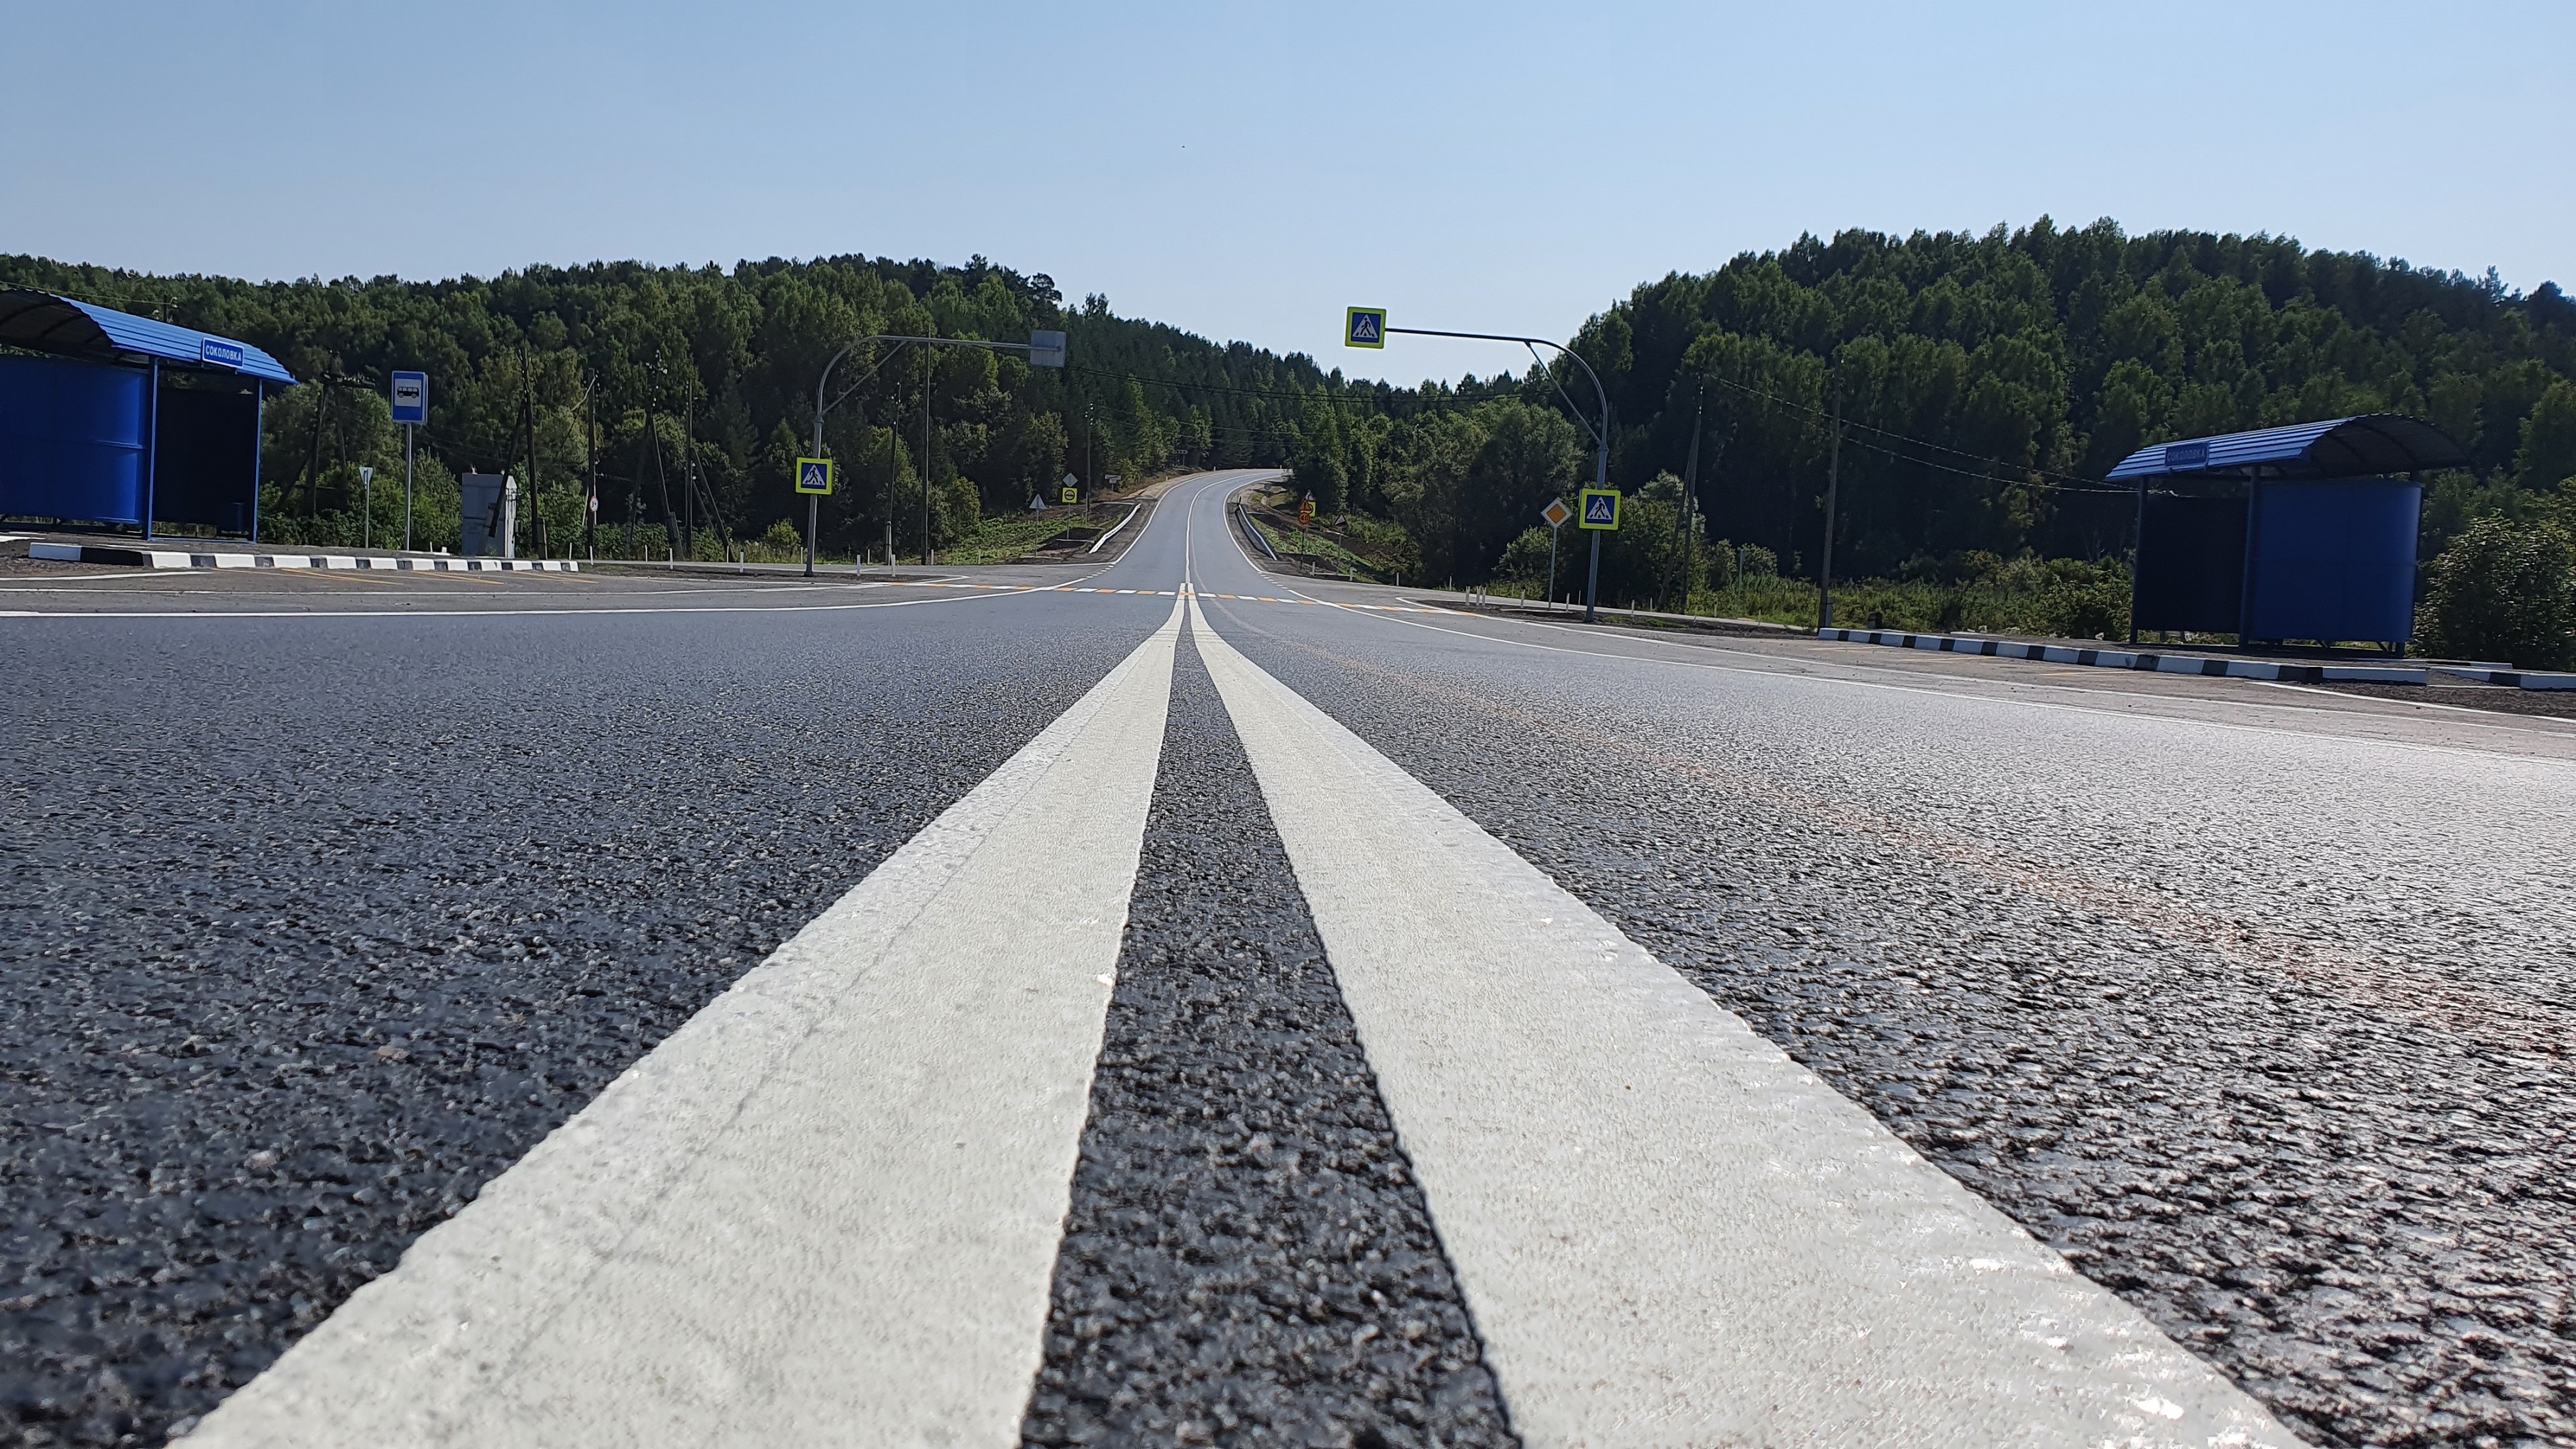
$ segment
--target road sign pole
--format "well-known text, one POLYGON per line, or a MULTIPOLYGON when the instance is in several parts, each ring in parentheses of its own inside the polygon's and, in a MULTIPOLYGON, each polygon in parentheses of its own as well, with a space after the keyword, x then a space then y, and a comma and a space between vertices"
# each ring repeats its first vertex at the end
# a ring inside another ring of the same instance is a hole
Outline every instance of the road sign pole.
POLYGON ((809 494, 809 513, 808 536, 804 572, 804 577, 811 578, 814 574, 817 536, 819 516, 819 495, 809 494))
POLYGON ((413 546, 414 475, 413 467, 414 453, 414 425, 405 424, 406 447, 404 552, 410 552, 413 546))
MULTIPOLYGON (((1568 347, 1548 339, 1508 334, 1486 334, 1431 329, 1397 328, 1387 325, 1385 308, 1346 308, 1344 346, 1382 348, 1385 336, 1401 334, 1517 343, 1534 349, 1543 345, 1576 362, 1594 382, 1602 416, 1597 429, 1592 429, 1596 442, 1596 490, 1607 490, 1607 437, 1612 421, 1604 385, 1588 362, 1568 347)), ((1599 534, 1594 534, 1592 579, 1587 588, 1586 623, 1596 620, 1599 534)))
POLYGON ((1547 598, 1552 610, 1554 606, 1554 586, 1557 575, 1558 547, 1561 534, 1561 523, 1551 524, 1551 547, 1547 589, 1547 598))

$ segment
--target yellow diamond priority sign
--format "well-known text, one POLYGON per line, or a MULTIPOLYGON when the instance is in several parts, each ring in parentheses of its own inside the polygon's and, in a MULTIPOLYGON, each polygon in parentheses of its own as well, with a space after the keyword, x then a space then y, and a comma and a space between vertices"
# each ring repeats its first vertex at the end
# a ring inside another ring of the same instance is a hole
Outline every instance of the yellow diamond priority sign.
POLYGON ((1551 529, 1559 528, 1573 517, 1573 512, 1560 500, 1551 500, 1542 513, 1542 518, 1551 529))

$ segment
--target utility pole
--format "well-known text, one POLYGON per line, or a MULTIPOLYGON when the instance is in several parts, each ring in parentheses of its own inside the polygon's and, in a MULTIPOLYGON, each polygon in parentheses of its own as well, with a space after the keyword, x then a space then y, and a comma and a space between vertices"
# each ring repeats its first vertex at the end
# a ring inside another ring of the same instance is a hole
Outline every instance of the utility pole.
POLYGON ((534 396, 533 377, 530 356, 522 347, 523 411, 527 465, 527 501, 534 552, 539 559, 548 556, 549 545, 542 508, 538 498, 538 472, 534 431, 534 396))
POLYGON ((599 495, 597 457, 596 395, 598 378, 595 373, 586 380, 584 396, 585 410, 585 466, 588 479, 584 519, 585 550, 591 560, 596 561, 596 529, 599 495))
POLYGON ((687 390, 684 396, 684 449, 682 461, 683 483, 683 545, 694 555, 695 506, 697 501, 696 462, 694 446, 694 398, 697 379, 693 366, 687 375, 687 390))
MULTIPOLYGON (((640 558, 641 462, 639 458, 629 481, 628 538, 628 559, 640 558)), ((648 430, 650 425, 650 399, 648 378, 647 389, 648 430)))
POLYGON ((1705 411, 1705 380, 1703 376, 1686 465, 1680 515, 1683 551, 1682 555, 1681 612, 1688 615, 1692 581, 1693 545, 1692 515, 1697 483, 1697 471, 1705 411))
POLYGON ((923 446, 921 463, 922 541, 924 567, 931 566, 931 521, 930 458, 932 442, 932 351, 926 347, 921 350, 924 358, 923 406, 923 446))
POLYGON ((325 417, 330 390, 329 378, 327 374, 315 378, 315 416, 305 486, 308 519, 315 517, 318 511, 319 468, 325 417))
POLYGON ((1834 371, 1829 452, 1829 472, 1821 575, 1819 629, 1832 627, 1832 601, 1831 597, 1832 559, 1837 506, 1839 443, 1842 429, 1840 412, 1841 389, 1838 362, 1834 371))
POLYGON ((658 438, 658 430, 654 408, 654 390, 648 382, 647 397, 647 437, 651 447, 660 501, 665 516, 666 532, 666 551, 677 542, 679 531, 679 519, 669 505, 667 477, 658 438))

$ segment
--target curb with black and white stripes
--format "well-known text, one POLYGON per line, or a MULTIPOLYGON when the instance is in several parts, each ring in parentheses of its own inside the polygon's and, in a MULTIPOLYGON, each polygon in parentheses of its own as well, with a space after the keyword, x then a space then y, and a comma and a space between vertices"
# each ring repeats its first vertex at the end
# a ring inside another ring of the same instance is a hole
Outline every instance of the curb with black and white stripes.
POLYGON ((72 544, 30 543, 27 556, 40 560, 162 569, 272 568, 277 569, 440 572, 577 572, 580 566, 573 560, 466 558, 437 555, 387 556, 298 553, 209 552, 72 544))
POLYGON ((2310 664, 2067 646, 1954 635, 1820 627, 1816 637, 1822 640, 2159 673, 2250 679, 2290 683, 2357 683, 2426 684, 2435 672, 2474 682, 2533 690, 2576 689, 2576 674, 2535 673, 2471 666, 2310 664))

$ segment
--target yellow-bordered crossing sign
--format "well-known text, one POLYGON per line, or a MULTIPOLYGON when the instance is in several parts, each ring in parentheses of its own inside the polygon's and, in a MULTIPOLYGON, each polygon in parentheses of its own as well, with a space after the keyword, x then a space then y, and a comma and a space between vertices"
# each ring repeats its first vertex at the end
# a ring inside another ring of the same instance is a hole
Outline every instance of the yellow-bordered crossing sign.
POLYGON ((1582 489, 1579 528, 1587 530, 1616 531, 1619 526, 1620 494, 1615 489, 1582 489))
POLYGON ((800 494, 829 495, 834 491, 835 471, 833 460, 816 458, 798 458, 796 462, 795 491, 800 494))
POLYGON ((1352 347, 1382 349, 1385 344, 1387 311, 1383 308, 1349 307, 1346 311, 1345 345, 1352 347))

